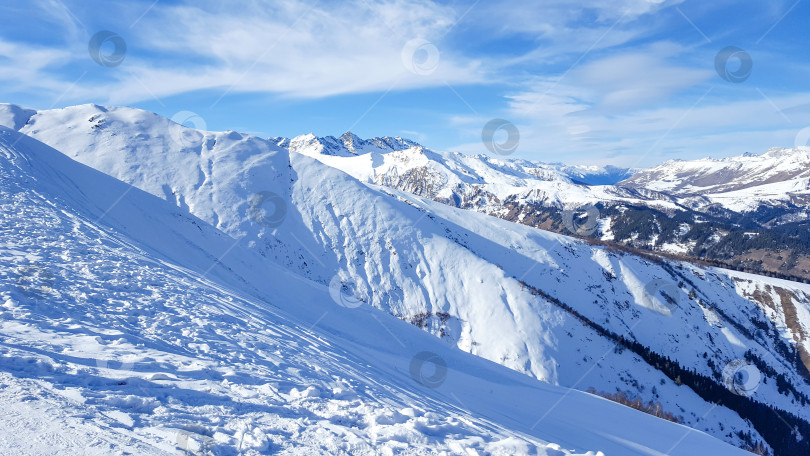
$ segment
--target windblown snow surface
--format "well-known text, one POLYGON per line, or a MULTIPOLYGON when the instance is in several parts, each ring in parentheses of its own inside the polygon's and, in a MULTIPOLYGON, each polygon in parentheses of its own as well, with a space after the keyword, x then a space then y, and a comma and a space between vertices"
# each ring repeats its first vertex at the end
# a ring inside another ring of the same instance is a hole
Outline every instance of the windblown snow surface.
MULTIPOLYGON (((770 339, 749 334, 738 323, 765 317, 777 339, 807 345, 791 331, 808 329, 807 286, 685 264, 661 264, 366 183, 277 143, 232 132, 215 133, 191 130, 141 110, 87 106, 35 113, 6 105, 2 111, 2 231, 2 394, 7 413, 0 420, 0 453, 170 453, 179 449, 217 454, 574 454, 641 455, 747 454, 718 439, 738 445, 740 431, 759 438, 758 430, 730 409, 709 402, 582 322, 584 317, 710 377, 714 375, 706 356, 722 368, 752 350, 805 395, 810 390, 770 339), (665 421, 579 391, 591 387, 604 392, 624 391, 660 403, 684 424, 665 421), (776 285, 793 295, 790 319, 779 305, 769 310, 745 296, 777 296, 776 285), (649 284, 673 282, 678 307, 672 308, 649 284), (552 295, 578 311, 579 318, 548 300, 552 295)), ((759 385, 754 399, 803 418, 809 415, 771 379, 759 385)))

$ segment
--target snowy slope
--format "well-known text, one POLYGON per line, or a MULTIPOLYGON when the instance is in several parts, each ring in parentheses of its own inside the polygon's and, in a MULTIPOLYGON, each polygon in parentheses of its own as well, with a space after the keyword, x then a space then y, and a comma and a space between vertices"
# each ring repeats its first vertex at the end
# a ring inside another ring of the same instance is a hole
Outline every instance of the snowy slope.
POLYGON ((245 242, 238 242, 174 205, 83 166, 31 138, 0 127, 0 209, 2 213, 0 348, 0 382, 5 414, 0 419, 0 453, 9 454, 174 454, 178 450, 194 454, 526 454, 557 455, 746 454, 707 435, 586 394, 542 383, 447 346, 427 334, 369 306, 338 306, 326 288, 270 263, 245 242), (436 373, 412 368, 424 351, 448 367, 438 383, 436 373))
MULTIPOLYGON (((799 405, 797 394, 810 393, 786 346, 808 348, 808 287, 764 278, 738 278, 724 271, 653 262, 520 225, 425 200, 411 194, 366 184, 305 154, 288 151, 282 141, 267 141, 231 132, 219 133, 191 131, 156 115, 137 110, 89 105, 34 114, 20 130, 74 158, 163 199, 215 226, 274 263, 326 286, 335 278, 365 302, 409 321, 459 348, 550 383, 605 392, 621 391, 661 405, 690 425, 742 446, 738 431, 761 441, 758 431, 725 406, 716 406, 642 358, 643 353, 618 347, 603 331, 632 338, 651 350, 720 383, 723 368, 752 353, 770 368, 753 398, 779 410, 807 418, 809 412, 799 405), (793 393, 777 391, 776 374, 793 387, 793 393), (678 308, 669 310, 663 288, 676 297, 678 308), (254 200, 265 193, 264 204, 259 218, 254 200), (751 327, 752 319, 764 330, 751 327)), ((344 160, 375 159, 373 152, 344 160)), ((415 152, 408 149, 386 155, 415 152)))

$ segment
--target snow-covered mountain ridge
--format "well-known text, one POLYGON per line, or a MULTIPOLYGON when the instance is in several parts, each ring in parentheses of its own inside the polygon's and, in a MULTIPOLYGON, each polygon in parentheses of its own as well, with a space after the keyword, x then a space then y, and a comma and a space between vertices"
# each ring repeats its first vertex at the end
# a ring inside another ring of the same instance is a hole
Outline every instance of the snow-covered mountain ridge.
MULTIPOLYGON (((671 160, 650 169, 633 169, 602 166, 551 164, 519 159, 495 159, 485 155, 467 156, 462 154, 427 151, 425 147, 407 139, 386 137, 364 140, 348 132, 339 138, 329 137, 319 138, 309 134, 290 139, 270 138, 280 145, 289 147, 294 151, 314 156, 325 155, 344 158, 365 155, 377 155, 377 160, 329 161, 358 178, 372 179, 391 172, 394 167, 400 176, 426 163, 412 158, 420 153, 445 166, 444 175, 460 173, 477 177, 474 183, 485 184, 499 190, 492 193, 501 199, 528 190, 546 190, 532 178, 542 181, 559 181, 591 187, 598 187, 615 185, 658 193, 654 199, 660 199, 660 193, 676 197, 676 201, 689 207, 699 208, 698 200, 690 200, 685 198, 701 196, 730 210, 742 212, 756 209, 759 205, 787 201, 804 204, 810 178, 810 148, 773 148, 760 155, 746 153, 740 156, 720 159, 671 160), (384 157, 391 152, 411 152, 395 154, 390 161, 384 157), (512 183, 511 193, 502 191, 512 183), (516 182, 514 176, 525 180, 516 182)), ((578 197, 572 186, 570 204, 597 199, 604 201, 612 201, 603 192, 616 196, 617 190, 590 188, 596 194, 591 198, 578 197)), ((458 184, 458 180, 449 179, 451 184, 458 184)))
POLYGON ((740 156, 721 159, 706 159, 687 161, 669 161, 656 167, 640 171, 622 183, 621 185, 646 188, 684 197, 695 196, 702 196, 725 207, 738 211, 752 210, 764 203, 786 202, 806 206, 810 201, 810 148, 800 147, 795 149, 773 148, 760 155, 746 154, 740 156))
POLYGON ((590 196, 584 183, 609 180, 616 182, 632 174, 632 170, 610 167, 582 166, 568 166, 561 164, 548 164, 526 160, 492 158, 485 155, 470 156, 458 153, 435 152, 409 140, 386 137, 363 140, 348 132, 336 140, 332 137, 318 138, 311 134, 304 135, 291 139, 271 138, 272 141, 295 152, 314 157, 331 166, 336 167, 363 181, 396 187, 428 197, 455 198, 471 192, 470 188, 479 189, 500 200, 517 195, 525 195, 530 198, 540 191, 548 192, 558 205, 568 205, 584 202, 594 201, 603 195, 590 196), (559 193, 560 189, 572 194, 566 200, 559 193), (573 194, 575 188, 580 189, 580 195, 573 194))
POLYGON ((321 154, 346 157, 381 151, 387 152, 404 150, 421 146, 415 142, 399 137, 382 137, 363 140, 350 132, 346 133, 337 138, 330 136, 319 138, 312 134, 303 135, 292 139, 277 137, 269 139, 279 145, 289 147, 292 142, 298 147, 307 147, 316 148, 321 154))
POLYGON ((348 132, 341 141, 307 135, 288 140, 273 139, 279 144, 342 170, 360 180, 409 192, 457 207, 474 210, 543 229, 621 243, 630 246, 710 261, 740 270, 776 274, 782 277, 810 280, 810 239, 797 239, 791 233, 802 229, 808 218, 808 154, 804 149, 771 151, 759 156, 749 155, 719 160, 671 161, 649 170, 631 170, 608 167, 574 167, 521 160, 438 152, 404 141, 396 147, 375 147, 389 139, 360 140, 348 132), (349 150, 353 142, 365 144, 360 154, 349 150))
POLYGON ((41 143, 0 126, 0 204, 2 241, 0 261, 0 390, 5 414, 0 418, 0 450, 4 454, 135 454, 256 455, 260 454, 409 455, 458 454, 598 456, 608 454, 642 455, 671 448, 675 456, 707 451, 720 455, 743 455, 741 451, 707 435, 586 394, 549 385, 452 348, 416 328, 368 306, 340 307, 326 289, 269 262, 255 251, 172 204, 77 163, 41 143), (442 377, 416 363, 426 352, 446 368, 442 377))
MULTIPOLYGON (((769 427, 744 421, 745 410, 725 399, 707 396, 697 384, 708 379, 722 386, 724 367, 748 358, 758 363, 765 379, 751 400, 807 420, 801 401, 810 392, 797 359, 806 349, 808 289, 800 284, 677 263, 658 263, 417 197, 411 193, 366 183, 281 144, 231 132, 218 133, 189 130, 156 115, 137 110, 81 106, 32 114, 18 130, 57 149, 64 154, 163 199, 213 225, 274 264, 326 286, 337 276, 359 299, 416 325, 459 348, 550 383, 611 393, 618 390, 647 401, 654 400, 689 424, 737 445, 764 440, 782 443, 769 427), (676 374, 685 368, 698 375, 690 385, 676 374), (670 358, 665 367, 652 358, 647 351, 670 358), (619 335, 638 343, 616 343, 619 335)), ((375 158, 373 151, 347 160, 375 158)), ((416 159, 431 156, 426 149, 416 159)), ((414 151, 409 148, 388 155, 414 151)))
POLYGON ((356 160, 340 160, 322 157, 324 161, 357 177, 379 183, 387 181, 384 176, 393 173, 403 176, 429 164, 438 172, 436 176, 445 187, 457 187, 465 180, 458 174, 475 177, 466 183, 477 184, 502 200, 510 197, 521 198, 522 194, 545 193, 539 200, 552 202, 558 206, 582 205, 595 202, 640 204, 672 209, 680 207, 704 210, 709 203, 738 212, 752 211, 764 204, 792 203, 806 205, 810 179, 810 148, 783 149, 773 148, 760 155, 749 154, 721 159, 671 160, 650 169, 634 169, 599 166, 551 164, 517 159, 496 159, 484 155, 468 156, 463 154, 435 152, 408 140, 386 137, 363 140, 349 132, 337 139, 332 137, 318 138, 309 133, 292 139, 270 138, 280 144, 300 153, 316 157, 324 155, 356 160), (561 182, 570 185, 558 190, 542 182, 561 182), (643 194, 626 194, 628 188, 639 190, 643 194), (376 159, 359 159, 361 155, 377 155, 376 159), (363 145, 360 149, 353 149, 354 142, 363 145), (661 204, 661 199, 670 199, 670 204, 661 204), (567 199, 558 196, 561 191, 565 192, 567 199), (425 159, 415 159, 421 154, 425 159))
POLYGON ((641 170, 628 179, 625 183, 667 192, 685 195, 699 193, 719 193, 747 188, 779 181, 786 181, 810 177, 810 148, 800 147, 795 149, 772 148, 760 155, 747 153, 740 156, 717 159, 707 158, 687 161, 683 160, 671 160, 653 168, 641 170))

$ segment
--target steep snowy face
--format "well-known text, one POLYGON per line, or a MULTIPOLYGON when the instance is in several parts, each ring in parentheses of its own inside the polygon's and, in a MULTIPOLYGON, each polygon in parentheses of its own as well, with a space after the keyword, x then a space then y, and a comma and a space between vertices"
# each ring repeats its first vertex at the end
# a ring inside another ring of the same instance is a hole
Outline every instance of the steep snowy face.
POLYGON ((4 412, 0 418, 0 454, 265 454, 269 453, 357 455, 406 454, 581 455, 616 454, 640 456, 658 452, 687 456, 705 451, 722 456, 746 453, 707 435, 586 394, 548 385, 451 348, 416 328, 366 305, 340 306, 325 287, 288 272, 179 207, 80 164, 37 141, 0 126, 0 342, 0 395, 4 412))
POLYGON ((139 110, 85 106, 35 113, 20 130, 86 164, 170 202, 222 230, 274 264, 326 286, 333 283, 355 297, 353 302, 370 304, 426 330, 453 346, 548 382, 606 393, 620 392, 656 403, 688 424, 741 447, 763 441, 783 445, 784 430, 771 424, 782 418, 796 425, 805 436, 809 387, 806 376, 809 287, 795 283, 646 259, 420 198, 414 194, 375 186, 377 168, 392 160, 421 164, 467 185, 494 173, 505 188, 522 179, 582 188, 556 173, 527 172, 528 166, 496 160, 458 160, 417 147, 381 154, 374 153, 333 158, 357 164, 351 176, 325 163, 331 158, 289 151, 283 139, 267 141, 234 133, 197 132, 139 110), (742 396, 727 388, 728 370, 754 365, 763 378, 754 395, 742 396))

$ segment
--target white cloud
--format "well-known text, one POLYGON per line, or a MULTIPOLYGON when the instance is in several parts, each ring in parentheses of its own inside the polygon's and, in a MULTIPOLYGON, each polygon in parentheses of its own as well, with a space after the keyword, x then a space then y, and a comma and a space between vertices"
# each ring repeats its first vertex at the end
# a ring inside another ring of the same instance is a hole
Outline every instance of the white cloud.
MULTIPOLYGON (((107 24, 127 39, 129 52, 123 65, 96 78, 89 78, 76 86, 65 98, 82 101, 89 99, 111 103, 131 103, 198 90, 213 89, 231 92, 263 92, 302 98, 314 98, 335 95, 494 82, 510 77, 502 70, 513 63, 541 58, 551 61, 571 51, 581 52, 604 34, 598 48, 620 45, 638 35, 636 30, 617 29, 605 34, 619 18, 625 23, 662 6, 645 0, 623 0, 619 3, 600 0, 587 0, 576 9, 560 0, 529 8, 522 2, 507 2, 496 5, 481 1, 471 9, 469 4, 443 5, 427 0, 358 0, 324 3, 299 0, 222 2, 205 0, 174 5, 158 2, 131 27, 145 5, 111 4, 107 24), (541 33, 558 43, 552 52, 545 47, 514 60, 464 56, 443 39, 450 30, 472 25, 484 32, 508 24, 509 33, 541 33), (400 54, 406 43, 418 37, 435 43, 441 57, 437 69, 429 74, 413 74, 403 65, 400 54), (594 23, 582 22, 582 16, 593 16, 594 23)), ((49 17, 65 29, 66 43, 75 59, 86 60, 86 53, 77 50, 80 21, 61 0, 38 0, 49 17)), ((60 87, 71 84, 55 72, 40 71, 35 78, 15 81, 33 89, 60 87)), ((97 30, 83 30, 88 37, 97 30)))
POLYGON ((41 16, 60 28, 67 42, 77 42, 82 34, 82 30, 84 26, 81 22, 62 0, 36 0, 33 5, 37 8, 38 12, 41 16))
POLYGON ((672 95, 714 77, 714 72, 707 69, 698 69, 672 64, 667 58, 672 52, 673 46, 666 43, 659 43, 646 50, 618 53, 576 67, 559 78, 553 79, 547 78, 531 83, 533 89, 509 96, 512 114, 519 116, 539 116, 545 113, 554 118, 582 111, 598 112, 604 115, 617 115, 632 109, 646 106, 666 100, 672 95))
MULTIPOLYGON (((262 92, 305 98, 440 86, 446 84, 469 84, 487 80, 488 74, 477 59, 464 59, 442 45, 443 34, 453 26, 457 17, 457 11, 423 0, 360 0, 338 3, 318 3, 306 1, 254 2, 245 0, 237 2, 202 1, 176 6, 158 3, 132 30, 122 27, 132 22, 131 17, 124 21, 119 32, 127 41, 129 51, 124 63, 96 79, 79 84, 66 98, 84 101, 88 98, 116 104, 131 103, 198 90, 217 89, 223 93, 262 92), (414 74, 402 62, 402 47, 415 37, 433 41, 440 54, 438 68, 428 74, 414 74)), ((33 88, 61 86, 59 74, 40 71, 35 78, 17 81, 33 88)), ((84 61, 88 57, 74 50, 73 58, 84 61)), ((67 10, 57 9, 64 20, 70 19, 67 10)))
POLYGON ((632 52, 605 58, 579 68, 571 75, 576 84, 589 88, 597 106, 603 111, 614 112, 655 103, 666 99, 674 93, 710 79, 715 74, 710 70, 698 69, 673 65, 654 53, 632 52))
POLYGON ((53 78, 42 78, 42 73, 50 67, 63 65, 73 59, 70 51, 6 41, 0 38, 0 60, 4 64, 0 66, 0 81, 4 81, 6 90, 25 90, 31 83, 36 83, 37 87, 57 92, 66 90, 69 85, 53 78))
MULTIPOLYGON (((637 46, 621 51, 604 52, 599 59, 589 59, 559 76, 537 78, 508 95, 508 110, 491 116, 507 118, 520 128, 521 140, 517 155, 537 160, 646 166, 667 159, 698 154, 720 156, 763 151, 772 146, 792 147, 797 131, 810 124, 810 93, 777 92, 747 84, 731 84, 720 80, 712 68, 696 68, 688 65, 690 55, 711 62, 711 55, 694 55, 694 51, 670 42, 657 42, 641 47, 637 46)), ((480 137, 480 128, 490 119, 485 116, 453 116, 450 123, 463 131, 466 140, 480 137)), ((485 153, 483 146, 473 140, 450 149, 471 153, 485 153)))
POLYGON ((575 35, 574 31, 585 29, 597 29, 605 25, 609 26, 617 22, 628 23, 642 16, 657 12, 663 8, 681 3, 683 0, 671 0, 660 2, 652 2, 648 0, 579 0, 574 4, 569 0, 547 0, 533 4, 518 0, 502 0, 501 2, 483 3, 469 14, 479 17, 479 22, 487 22, 493 31, 505 34, 523 33, 532 36, 540 36, 547 39, 566 39, 575 35))

